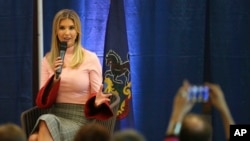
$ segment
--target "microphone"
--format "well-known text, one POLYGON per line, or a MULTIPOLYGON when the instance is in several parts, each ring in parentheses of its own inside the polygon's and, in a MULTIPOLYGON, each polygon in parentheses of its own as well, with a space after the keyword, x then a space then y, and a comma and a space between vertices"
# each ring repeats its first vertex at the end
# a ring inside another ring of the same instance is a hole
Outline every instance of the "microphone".
MULTIPOLYGON (((59 45, 59 54, 62 60, 64 60, 65 53, 67 48, 67 42, 63 41, 65 42, 60 42, 59 45)), ((62 71, 62 64, 61 66, 60 64, 59 69, 56 70, 56 78, 57 80, 62 71)))

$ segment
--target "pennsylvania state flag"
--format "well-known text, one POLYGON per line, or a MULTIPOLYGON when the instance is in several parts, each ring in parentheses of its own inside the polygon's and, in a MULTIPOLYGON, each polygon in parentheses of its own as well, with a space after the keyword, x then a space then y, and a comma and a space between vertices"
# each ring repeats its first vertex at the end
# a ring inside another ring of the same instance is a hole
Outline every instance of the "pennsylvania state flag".
POLYGON ((111 1, 109 12, 106 29, 105 43, 103 63, 104 92, 107 92, 120 95, 120 102, 115 129, 115 130, 119 130, 125 128, 133 128, 134 126, 132 103, 131 81, 130 76, 130 64, 128 50, 128 42, 127 38, 126 25, 124 8, 124 4, 123 0, 109 0, 111 1))

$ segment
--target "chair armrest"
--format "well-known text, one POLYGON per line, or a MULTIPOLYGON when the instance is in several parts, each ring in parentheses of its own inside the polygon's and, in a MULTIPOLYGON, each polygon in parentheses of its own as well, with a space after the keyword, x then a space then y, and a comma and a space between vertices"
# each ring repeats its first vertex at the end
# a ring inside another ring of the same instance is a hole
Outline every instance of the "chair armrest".
POLYGON ((36 122, 40 115, 47 113, 49 109, 43 109, 39 108, 36 106, 34 107, 33 107, 29 109, 28 109, 21 113, 21 127, 26 134, 27 138, 28 137, 33 129, 36 122))

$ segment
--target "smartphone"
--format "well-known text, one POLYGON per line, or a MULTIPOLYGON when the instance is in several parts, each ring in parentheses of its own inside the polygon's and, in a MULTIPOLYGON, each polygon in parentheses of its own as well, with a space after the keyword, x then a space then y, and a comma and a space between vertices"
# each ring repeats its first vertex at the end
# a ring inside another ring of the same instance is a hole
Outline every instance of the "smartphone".
POLYGON ((188 99, 193 101, 196 102, 207 102, 209 98, 209 88, 207 86, 199 85, 192 85, 194 86, 190 86, 188 90, 188 99))

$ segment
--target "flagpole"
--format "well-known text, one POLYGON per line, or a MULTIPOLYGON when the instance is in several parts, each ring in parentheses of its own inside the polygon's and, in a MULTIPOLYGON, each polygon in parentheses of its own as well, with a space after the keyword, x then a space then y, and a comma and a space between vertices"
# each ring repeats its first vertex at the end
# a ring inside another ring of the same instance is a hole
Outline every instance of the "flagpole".
POLYGON ((43 56, 43 0, 37 0, 37 14, 38 14, 37 18, 39 19, 37 19, 38 23, 37 21, 38 32, 37 36, 38 40, 38 86, 40 86, 40 76, 41 64, 43 56))

